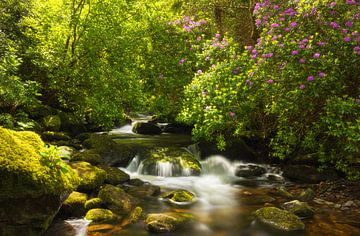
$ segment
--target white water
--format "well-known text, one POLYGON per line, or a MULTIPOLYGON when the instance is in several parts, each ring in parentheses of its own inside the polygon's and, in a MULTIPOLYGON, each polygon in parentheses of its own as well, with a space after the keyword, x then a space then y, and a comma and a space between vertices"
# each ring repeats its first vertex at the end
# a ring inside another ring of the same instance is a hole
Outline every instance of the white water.
POLYGON ((159 176, 168 177, 173 176, 173 164, 169 162, 159 162, 157 163, 156 164, 156 170, 157 176, 159 176))
POLYGON ((116 128, 110 131, 109 134, 134 134, 136 133, 132 132, 132 124, 128 124, 123 126, 122 127, 116 128))
POLYGON ((91 221, 89 221, 85 219, 74 219, 70 220, 64 220, 68 223, 74 228, 76 232, 76 236, 86 236, 87 234, 87 228, 91 221))

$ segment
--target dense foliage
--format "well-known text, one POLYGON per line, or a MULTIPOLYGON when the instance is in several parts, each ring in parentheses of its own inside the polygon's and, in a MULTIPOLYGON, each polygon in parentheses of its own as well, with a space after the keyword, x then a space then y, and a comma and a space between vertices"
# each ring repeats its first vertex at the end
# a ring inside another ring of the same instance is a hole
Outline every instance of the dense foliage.
MULTIPOLYGON (((309 154, 317 157, 320 162, 333 164, 339 169, 347 172, 354 178, 359 176, 351 166, 359 162, 360 140, 360 79, 359 23, 358 4, 354 1, 339 2, 327 1, 295 1, 284 3, 280 1, 264 1, 256 4, 254 10, 255 22, 261 34, 255 45, 249 45, 241 56, 235 56, 231 59, 221 59, 208 73, 196 76, 191 84, 187 86, 185 103, 180 119, 189 123, 195 123, 194 137, 204 137, 210 140, 216 138, 221 149, 225 144, 224 137, 235 135, 257 135, 269 140, 272 155, 282 158, 287 158, 299 155, 309 154)), ((232 54, 232 47, 222 49, 232 54)))
POLYGON ((131 112, 143 111, 155 114, 163 121, 172 121, 177 117, 179 121, 194 125, 193 134, 195 139, 203 138, 217 141, 219 148, 225 148, 228 141, 240 137, 254 137, 262 139, 270 155, 283 159, 306 155, 316 158, 320 163, 334 165, 356 179, 355 165, 359 164, 360 142, 360 69, 359 2, 354 0, 320 1, 295 0, 291 1, 213 0, 209 1, 93 0, 6 0, 0 2, 0 125, 12 128, 29 117, 36 119, 61 112, 73 113, 77 120, 93 127, 110 128, 119 123, 131 112))

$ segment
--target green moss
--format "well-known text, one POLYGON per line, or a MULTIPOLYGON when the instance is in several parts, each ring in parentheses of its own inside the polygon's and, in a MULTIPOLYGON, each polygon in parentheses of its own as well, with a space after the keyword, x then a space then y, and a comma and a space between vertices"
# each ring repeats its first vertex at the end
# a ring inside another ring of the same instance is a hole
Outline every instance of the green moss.
POLYGON ((195 196, 194 194, 186 190, 176 190, 174 191, 168 192, 161 195, 162 198, 166 198, 176 202, 191 202, 194 200, 195 196))
POLYGON ((96 189, 101 186, 104 182, 106 176, 106 172, 105 171, 101 169, 91 165, 90 163, 84 162, 71 162, 70 165, 80 177, 80 184, 78 188, 81 191, 88 191, 96 189))
MULTIPOLYGON (((0 127, 0 176, 1 180, 0 187, 0 198, 20 198, 24 196, 36 197, 46 194, 60 194, 72 191, 79 184, 79 177, 70 169, 66 172, 61 171, 58 165, 48 165, 50 162, 44 162, 44 157, 39 153, 46 153, 47 149, 38 135, 32 132, 26 131, 17 132, 6 129, 0 127)), ((50 164, 62 162, 60 157, 53 156, 50 164)), ((67 166, 64 162, 61 166, 67 166)))
POLYGON ((124 227, 130 224, 137 222, 140 218, 142 214, 143 210, 141 207, 138 206, 132 210, 127 217, 124 218, 121 224, 122 227, 124 227))
POLYGON ((299 217, 287 211, 274 207, 263 207, 265 208, 258 209, 255 213, 255 214, 257 218, 260 222, 280 230, 289 231, 300 230, 304 230, 305 226, 303 222, 301 221, 299 217))
POLYGON ((117 216, 111 211, 107 209, 96 208, 89 210, 86 214, 85 219, 90 220, 95 223, 102 223, 111 222, 117 219, 117 216))
POLYGON ((108 208, 121 215, 128 214, 134 207, 136 203, 135 199, 128 194, 122 189, 121 188, 110 185, 106 185, 102 187, 102 188, 99 192, 98 197, 105 203, 108 208))
POLYGON ((92 150, 86 150, 82 152, 76 153, 72 158, 73 161, 84 161, 89 163, 93 165, 103 164, 104 163, 104 159, 98 154, 96 150, 90 149, 92 150))
POLYGON ((50 131, 46 131, 41 134, 42 138, 47 141, 61 141, 59 140, 67 141, 71 139, 68 135, 62 132, 50 131))
POLYGON ((148 214, 148 215, 145 221, 148 230, 152 232, 159 233, 163 233, 172 232, 182 227, 183 227, 194 219, 194 215, 186 213, 168 212, 164 212, 166 213, 152 214, 148 214))
POLYGON ((85 203, 87 200, 87 194, 74 191, 73 191, 64 202, 65 205, 80 204, 85 204, 85 203))
POLYGON ((100 198, 93 198, 85 202, 84 207, 85 205, 85 209, 89 210, 92 209, 102 207, 100 206, 104 203, 103 202, 100 198))
POLYGON ((177 173, 172 173, 175 175, 182 175, 182 170, 188 170, 194 175, 199 175, 201 171, 201 166, 200 162, 196 159, 194 155, 180 148, 156 148, 151 150, 147 158, 143 161, 144 169, 146 173, 144 174, 150 174, 154 175, 158 174, 153 172, 156 170, 156 164, 160 162, 168 162, 173 164, 174 170, 178 170, 177 173))
POLYGON ((102 166, 100 167, 106 172, 106 176, 105 183, 108 183, 113 185, 122 184, 130 180, 130 176, 126 173, 118 168, 114 167, 102 166))

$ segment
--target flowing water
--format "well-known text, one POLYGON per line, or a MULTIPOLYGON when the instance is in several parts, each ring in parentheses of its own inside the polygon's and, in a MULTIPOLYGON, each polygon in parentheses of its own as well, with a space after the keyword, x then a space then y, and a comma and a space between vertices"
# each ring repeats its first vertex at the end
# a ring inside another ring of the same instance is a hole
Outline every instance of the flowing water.
MULTIPOLYGON (((195 223, 185 229, 162 235, 187 236, 227 236, 238 235, 251 236, 306 235, 310 236, 325 235, 360 235, 360 231, 352 226, 335 224, 334 218, 336 214, 332 208, 318 209, 314 218, 305 220, 306 230, 301 232, 290 233, 275 231, 255 223, 252 213, 266 204, 278 205, 286 200, 274 196, 272 192, 276 186, 298 187, 292 183, 285 181, 281 175, 281 171, 276 166, 266 165, 259 165, 266 169, 266 173, 256 178, 244 178, 236 177, 234 173, 237 166, 249 164, 238 161, 229 161, 226 157, 217 155, 206 157, 201 160, 202 172, 200 176, 190 176, 191 171, 186 169, 182 170, 182 176, 174 177, 174 166, 169 162, 161 162, 155 165, 157 176, 144 175, 141 155, 137 155, 126 168, 120 168, 130 175, 132 179, 137 178, 161 187, 162 191, 178 189, 186 189, 196 194, 196 203, 189 205, 174 204, 159 198, 149 199, 143 206, 144 213, 179 212, 185 212, 192 213, 196 218, 195 223)), ((118 143, 133 145, 141 145, 147 147, 181 147, 201 158, 196 144, 192 144, 190 137, 185 135, 166 134, 151 136, 133 134, 131 130, 131 124, 114 130, 109 133, 118 143)), ((112 230, 104 232, 89 229, 88 235, 105 236, 131 236, 154 235, 147 231, 142 223, 138 223, 122 228, 114 224, 112 230)), ((89 222, 80 219, 67 222, 76 228, 77 236, 84 236, 89 222)))

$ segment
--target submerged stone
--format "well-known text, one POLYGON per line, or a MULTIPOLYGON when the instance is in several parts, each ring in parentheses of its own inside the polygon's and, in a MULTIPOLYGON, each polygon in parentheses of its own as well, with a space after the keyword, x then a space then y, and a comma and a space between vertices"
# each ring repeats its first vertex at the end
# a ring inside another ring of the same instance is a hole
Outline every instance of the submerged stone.
POLYGON ((279 230, 290 231, 304 230, 305 226, 303 222, 301 221, 299 217, 287 211, 274 207, 263 207, 265 208, 258 209, 255 213, 255 215, 258 221, 269 226, 279 230))
POLYGON ((186 213, 166 212, 164 213, 152 214, 148 214, 145 221, 147 229, 151 232, 156 233, 167 233, 172 232, 184 227, 194 219, 194 216, 190 214, 186 213))
POLYGON ((297 200, 293 200, 295 201, 292 201, 284 203, 282 207, 286 210, 300 217, 304 218, 308 218, 313 216, 315 211, 314 210, 313 208, 309 206, 306 202, 301 202, 297 200))
POLYGON ((191 192, 187 190, 175 190, 173 191, 164 193, 160 196, 163 198, 168 199, 174 202, 183 202, 181 203, 187 202, 191 202, 195 201, 195 195, 191 192))

